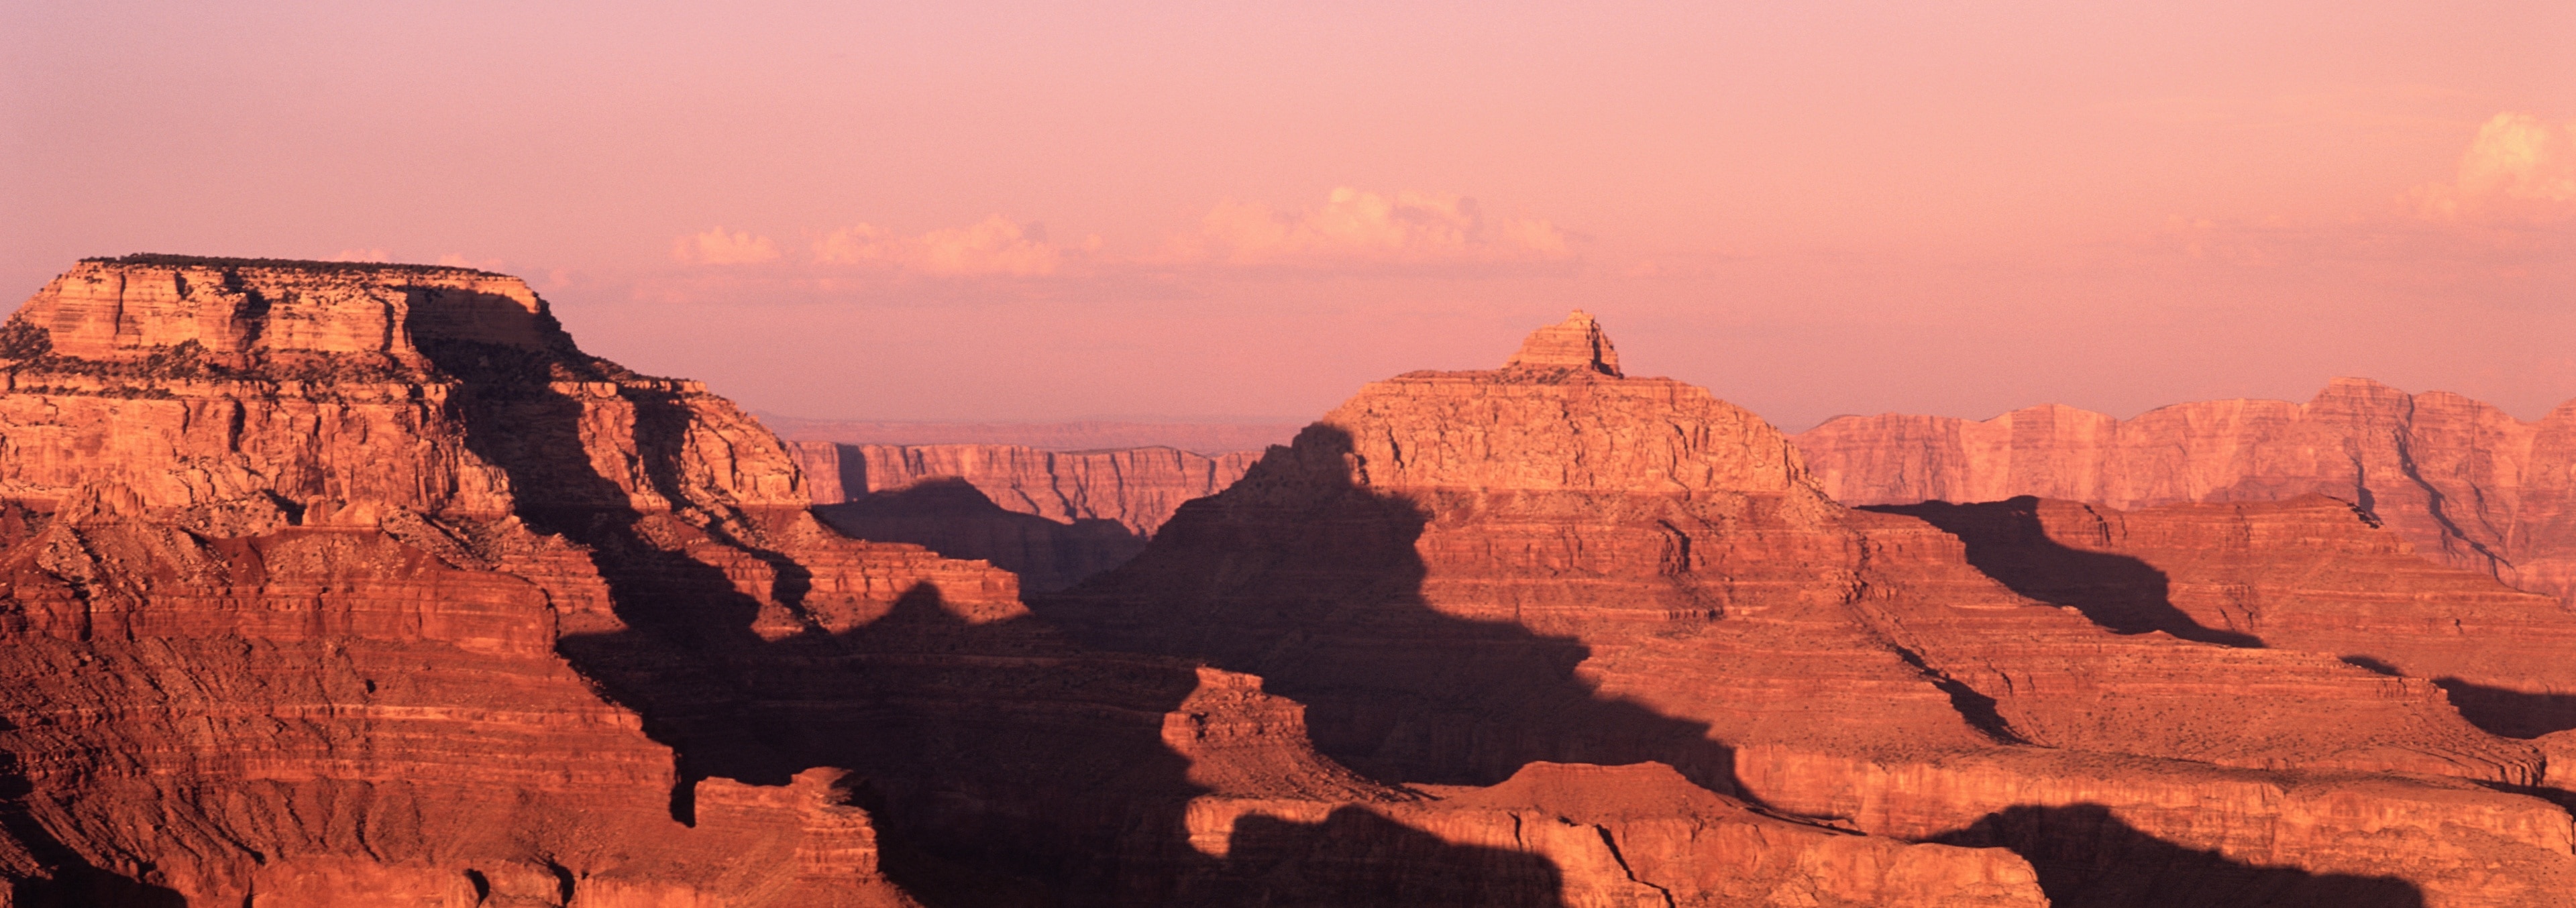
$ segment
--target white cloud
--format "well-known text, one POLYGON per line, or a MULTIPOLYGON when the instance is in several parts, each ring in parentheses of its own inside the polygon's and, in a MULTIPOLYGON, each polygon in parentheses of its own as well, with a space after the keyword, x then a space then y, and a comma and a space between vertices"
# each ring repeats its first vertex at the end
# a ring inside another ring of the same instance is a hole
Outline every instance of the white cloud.
POLYGON ((1488 217, 1474 199, 1407 191, 1390 196, 1344 187, 1331 190, 1322 209, 1286 213, 1262 204, 1229 201, 1219 204, 1203 218, 1198 235, 1177 239, 1175 247, 1184 257, 1238 264, 1290 264, 1319 265, 1343 263, 1416 264, 1542 261, 1569 258, 1569 236, 1547 220, 1488 217))
POLYGON ((814 259, 819 263, 841 265, 878 265, 927 274, 951 276, 986 275, 1036 276, 1054 274, 1065 260, 1065 250, 1048 242, 1040 225, 1020 225, 997 214, 967 227, 932 230, 918 236, 899 236, 871 225, 861 224, 832 232, 813 244, 814 259))
POLYGON ((330 261, 361 262, 390 262, 392 258, 388 251, 380 247, 343 249, 324 259, 330 261))
POLYGON ((716 265, 751 264, 772 261, 780 258, 780 251, 771 239, 746 232, 729 232, 719 227, 708 231, 678 238, 673 246, 673 257, 682 262, 716 265))
POLYGON ((2551 124, 2530 113, 2501 112, 2481 126, 2462 158, 2454 182, 2420 185, 2412 194, 2417 213, 2429 219, 2448 221, 2553 221, 2576 217, 2576 122, 2551 124))

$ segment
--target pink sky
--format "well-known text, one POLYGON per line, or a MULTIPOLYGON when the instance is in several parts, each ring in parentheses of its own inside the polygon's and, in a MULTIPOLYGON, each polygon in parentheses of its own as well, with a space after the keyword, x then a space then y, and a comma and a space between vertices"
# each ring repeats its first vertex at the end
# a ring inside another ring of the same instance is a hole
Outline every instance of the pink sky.
POLYGON ((2126 416, 2166 402, 2240 396, 2304 399, 2335 374, 2470 394, 2530 419, 2576 394, 2576 3, 1384 4, 533 4, 126 4, 37 0, 0 10, 0 290, 26 295, 78 257, 139 251, 462 262, 530 277, 588 349, 647 371, 696 377, 754 408, 810 417, 995 420, 1097 416, 1307 418, 1372 379, 1411 369, 1497 366, 1524 332, 1579 306, 1601 315, 1631 371, 1699 382, 1795 431, 1835 413, 1897 411, 1980 417, 2052 400, 2126 416))

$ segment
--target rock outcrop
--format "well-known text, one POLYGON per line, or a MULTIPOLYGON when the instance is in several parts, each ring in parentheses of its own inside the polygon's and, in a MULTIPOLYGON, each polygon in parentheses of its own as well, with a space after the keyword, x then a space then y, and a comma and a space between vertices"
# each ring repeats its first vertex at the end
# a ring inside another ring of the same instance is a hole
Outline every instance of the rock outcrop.
POLYGON ((1983 421, 1902 415, 1840 417, 1794 437, 1827 493, 1850 505, 1996 501, 2026 495, 2130 509, 2185 502, 2269 501, 2316 493, 2356 502, 2416 546, 2419 554, 2576 605, 2576 401, 2565 403, 2537 423, 2526 423, 2483 403, 2445 392, 2408 394, 2368 380, 2337 378, 2308 403, 2238 400, 2179 404, 2125 420, 2063 406, 2032 407, 1983 421))
POLYGON ((1133 562, 1035 606, 1093 644, 1198 659, 1267 678, 1269 690, 1304 704, 1321 752, 1376 778, 1422 785, 1498 785, 1532 763, 1665 763, 1702 788, 1755 800, 1779 812, 1900 838, 2012 847, 2034 862, 2049 893, 2076 903, 2547 905, 2576 878, 2568 813, 2549 801, 2495 790, 2543 782, 2542 751, 2467 723, 2432 680, 2353 665, 2330 653, 2216 644, 2104 625, 2080 610, 2028 598, 1976 569, 1969 542, 1915 517, 1847 510, 1829 499, 1790 440, 1750 414, 1678 381, 1621 377, 1596 324, 1581 315, 1539 334, 1501 371, 1411 373, 1370 385, 1218 495, 1185 505, 1133 562), (2130 869, 2147 860, 2167 871, 2145 880, 2130 869))
POLYGON ((1679 783, 1655 768, 1538 767, 1497 787, 1407 789, 1348 770, 1309 744, 1305 707, 1265 691, 1262 679, 1185 660, 1087 649, 1028 613, 1013 574, 903 544, 852 540, 817 521, 787 449, 737 409, 691 382, 645 377, 578 351, 535 295, 510 278, 460 269, 141 256, 85 262, 34 298, 5 328, 7 390, 0 408, 0 876, 18 905, 543 905, 1424 904, 1560 905, 1729 904, 1754 891, 1775 904, 2039 905, 2036 871, 1997 847, 1867 839, 1760 815, 1716 792, 1634 800, 1635 790, 1679 783))

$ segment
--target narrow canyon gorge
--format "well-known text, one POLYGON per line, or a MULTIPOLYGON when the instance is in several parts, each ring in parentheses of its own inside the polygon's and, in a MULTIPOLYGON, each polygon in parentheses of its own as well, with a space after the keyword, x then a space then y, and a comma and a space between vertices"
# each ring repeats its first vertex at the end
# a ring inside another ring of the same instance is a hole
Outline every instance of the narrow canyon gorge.
POLYGON ((1794 437, 1700 387, 1628 374, 1600 323, 1578 311, 1488 370, 1412 372, 1371 383, 1283 444, 1252 452, 788 441, 694 380, 647 376, 586 353, 520 279, 468 268, 143 255, 79 261, 0 326, 0 906, 1065 906, 1110 905, 1886 906, 2555 906, 2576 893, 2576 516, 2576 403, 2530 424, 2466 399, 2339 380, 2311 403, 2184 404, 2127 421, 2044 407, 1980 423, 1924 417, 1841 418, 1794 437))

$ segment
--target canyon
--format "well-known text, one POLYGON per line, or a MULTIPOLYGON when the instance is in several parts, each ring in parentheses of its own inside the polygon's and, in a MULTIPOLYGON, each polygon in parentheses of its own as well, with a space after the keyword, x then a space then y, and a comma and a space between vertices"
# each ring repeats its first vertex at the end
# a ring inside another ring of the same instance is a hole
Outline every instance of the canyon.
MULTIPOLYGON (((1035 609, 1015 573, 904 542, 856 538, 816 515, 814 481, 784 442, 698 382, 642 375, 580 351, 542 299, 515 278, 463 268, 141 255, 79 262, 0 326, 0 678, 0 873, 9 905, 475 906, 1316 904, 2024 906, 2064 889, 2064 862, 2153 854, 2246 875, 2232 890, 2509 899, 2557 881, 2568 845, 2563 809, 2486 786, 2548 783, 2543 747, 2486 736, 2415 679, 2259 651, 2242 659, 2354 720, 2310 735, 2337 754, 2312 780, 2258 734, 2200 750, 2171 735, 2084 763, 1999 744, 1932 674, 1966 671, 1948 649, 1910 661, 1849 613, 1861 571, 1820 589, 1794 559, 1840 564, 1867 538, 1965 590, 1962 606, 2080 624, 1975 575, 1952 538, 1913 518, 1843 510, 1815 493, 1777 432, 1685 385, 1591 379, 1550 361, 1610 355, 1598 332, 1555 330, 1511 379, 1438 382, 1450 406, 1517 405, 1611 387, 1584 420, 1685 419, 1683 440, 1641 457, 1594 451, 1578 484, 1560 431, 1544 423, 1422 469, 1492 484, 1442 493, 1495 512, 1489 535, 1438 533, 1434 562, 1484 565, 1415 579, 1530 610, 1529 622, 1419 615, 1402 588, 1412 504, 1348 488, 1351 451, 1323 426, 1263 455, 1228 491, 1160 514, 1149 500, 1080 499, 1080 517, 1153 538, 1136 562, 1035 609), (1292 582, 1260 593, 1293 608, 1357 589, 1396 597, 1382 613, 1323 616, 1270 675, 1200 654, 1188 628, 1107 646, 1135 623, 1099 606, 1141 582, 1164 612, 1190 607, 1155 573, 1213 568, 1292 582), (1764 708, 1707 686, 1734 682, 1702 668, 1661 681, 1587 662, 1574 636, 1595 635, 1623 666, 1663 659, 1784 660, 1741 676, 1805 707, 1764 708), (1743 758, 1773 744, 1840 740, 1957 759, 1907 763, 1743 758), (1887 767, 2012 780, 2047 817, 1988 810, 1998 786, 1854 784, 1887 767), (1697 565, 1745 563, 1742 584, 1657 587, 1656 565, 1697 565), (1444 682, 1470 715, 1424 710, 1416 685, 1453 655, 1481 661, 1444 682), (1646 560, 1557 586, 1524 570, 1567 556, 1646 560), (1631 520, 1676 499, 1710 519, 1697 536, 1631 520), (1232 543, 1207 529, 1244 510, 1327 519, 1301 529, 1255 520, 1232 543), (2201 800, 2261 802, 2177 834, 2185 789, 2201 800), (1746 625, 1731 651, 1654 642, 1713 623, 1746 625), (2035 847, 2032 830, 2088 829, 2076 857, 2035 847), (1764 535, 1737 557, 1708 533, 1723 523, 1764 535), (2166 800, 2088 814, 2095 790, 2166 800), (2366 842, 2339 839, 2359 809, 2391 832, 2366 842), (1384 664, 1393 675, 1320 679, 1317 668, 1384 664), (2188 785, 2139 786, 2122 760, 2188 785), (1886 698, 1865 712, 1831 684, 1886 698), (1386 686, 1387 700, 1331 692, 1386 686)), ((2024 734, 2094 742, 2117 732, 2045 697, 2007 695, 1995 710, 2024 734)), ((2118 674, 2070 664, 2087 645, 2032 632, 2047 669, 2094 682, 2118 674)), ((2194 671, 2240 652, 2150 640, 2137 649, 2194 671)))
POLYGON ((1285 444, 1257 453, 787 442, 695 381, 645 376, 581 352, 538 296, 515 278, 453 267, 133 256, 80 262, 0 326, 0 676, 0 872, 10 905, 1599 905, 2558 905, 2575 886, 2576 614, 2545 588, 2552 422, 2514 428, 2436 399, 2392 435, 2359 403, 2311 404, 2394 454, 2284 415, 2258 445, 2194 435, 2167 473, 2011 447, 1906 448, 1931 430, 1786 434, 1699 387, 1627 375, 1599 322, 1581 313, 1534 333, 1500 369, 1409 373, 1371 384, 1285 444), (2392 456, 2416 485, 2314 488, 2280 451, 2360 471, 2392 456), (2472 414, 2471 453, 2442 453, 2444 406, 2472 414), (2495 537, 2423 543, 2474 512, 2495 537), (2022 492, 2029 477, 2092 477, 2022 492))

